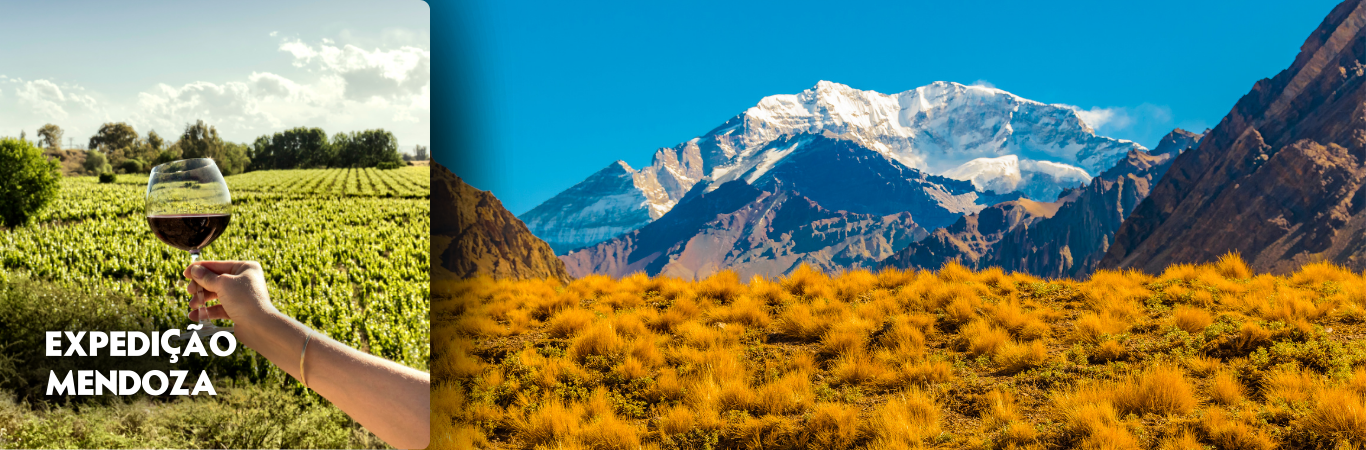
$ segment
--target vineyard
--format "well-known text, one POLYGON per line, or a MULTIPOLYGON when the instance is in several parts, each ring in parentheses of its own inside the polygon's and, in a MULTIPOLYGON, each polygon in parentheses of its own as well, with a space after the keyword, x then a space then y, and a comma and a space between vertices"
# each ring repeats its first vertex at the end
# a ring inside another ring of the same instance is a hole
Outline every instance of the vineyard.
MULTIPOLYGON (((234 214, 227 232, 202 253, 205 259, 257 260, 266 270, 274 303, 280 310, 344 343, 425 370, 428 358, 429 208, 427 193, 429 181, 426 168, 405 168, 397 170, 355 169, 260 171, 226 178, 234 198, 234 214)), ((93 177, 65 178, 59 198, 38 217, 38 223, 0 233, 0 269, 55 282, 73 289, 126 294, 153 302, 165 314, 183 317, 186 307, 181 272, 188 263, 188 255, 161 243, 153 236, 141 212, 146 176, 121 175, 115 184, 98 184, 93 177)))
POLYGON ((670 449, 1142 448, 1185 449, 1359 448, 1366 436, 1366 276, 1331 264, 1314 263, 1284 277, 1254 273, 1234 254, 1215 264, 1170 266, 1163 274, 1101 271, 1086 280, 1046 280, 997 268, 974 272, 952 262, 937 271, 851 271, 834 277, 804 267, 783 278, 741 280, 729 271, 698 282, 669 278, 588 276, 564 285, 552 280, 494 280, 436 281, 433 285, 433 448, 670 449))

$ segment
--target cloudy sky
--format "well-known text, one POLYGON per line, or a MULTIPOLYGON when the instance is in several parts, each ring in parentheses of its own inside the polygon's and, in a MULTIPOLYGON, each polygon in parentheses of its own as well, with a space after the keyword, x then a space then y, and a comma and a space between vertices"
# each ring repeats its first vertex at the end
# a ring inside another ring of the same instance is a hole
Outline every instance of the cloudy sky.
POLYGON ((5 4, 6 25, 0 28, 0 62, 0 136, 18 136, 22 130, 33 140, 38 128, 49 122, 65 129, 64 147, 70 142, 83 149, 102 122, 129 122, 141 136, 152 130, 170 141, 179 136, 186 124, 201 119, 216 127, 225 140, 249 143, 261 135, 297 126, 320 127, 330 133, 380 128, 394 132, 403 151, 411 152, 413 146, 430 144, 430 50, 428 5, 420 0, 368 1, 275 1, 212 2, 26 2, 5 4))

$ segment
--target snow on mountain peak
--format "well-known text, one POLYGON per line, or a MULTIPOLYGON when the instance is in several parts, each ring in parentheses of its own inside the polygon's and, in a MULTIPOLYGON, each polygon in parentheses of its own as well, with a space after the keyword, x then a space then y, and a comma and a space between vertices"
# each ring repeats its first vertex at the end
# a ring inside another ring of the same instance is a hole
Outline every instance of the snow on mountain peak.
POLYGON ((814 87, 798 93, 767 96, 743 114, 743 134, 734 153, 742 158, 780 137, 806 133, 828 132, 849 137, 910 167, 933 173, 942 173, 975 159, 1015 154, 1022 158, 1059 162, 1081 167, 1090 172, 1101 172, 1133 149, 1144 149, 1135 143, 1097 136, 1092 128, 1079 116, 1076 108, 1066 105, 1052 105, 1022 98, 1000 89, 942 81, 895 94, 855 89, 839 83, 820 81, 814 87))
POLYGON ((1048 201, 1062 189, 1090 179, 1085 174, 1102 172, 1133 150, 1147 150, 1136 143, 1100 136, 1079 116, 1077 107, 1032 101, 993 87, 940 81, 891 95, 856 88, 822 79, 813 87, 797 93, 766 96, 755 105, 703 135, 669 148, 657 149, 651 164, 636 171, 621 160, 521 216, 534 233, 548 241, 557 251, 600 242, 613 234, 636 229, 667 213, 694 185, 707 179, 713 186, 742 177, 751 183, 781 163, 801 146, 802 136, 823 136, 853 142, 914 170, 971 181, 976 188, 1003 194, 1018 190, 1031 198, 1048 201))

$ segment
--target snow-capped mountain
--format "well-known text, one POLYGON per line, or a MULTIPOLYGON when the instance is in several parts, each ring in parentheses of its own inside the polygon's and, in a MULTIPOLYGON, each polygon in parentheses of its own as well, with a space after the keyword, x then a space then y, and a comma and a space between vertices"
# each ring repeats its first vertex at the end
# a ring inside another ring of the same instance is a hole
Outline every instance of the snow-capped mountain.
MULTIPOLYGON (((799 149, 803 136, 820 135, 856 143, 918 172, 971 181, 976 190, 992 190, 999 194, 1018 192, 1050 202, 1062 190, 1105 170, 1133 149, 1145 149, 1136 143, 1099 136, 1076 113, 1074 107, 1034 102, 998 89, 942 81, 893 95, 861 90, 823 80, 814 87, 797 94, 770 96, 706 134, 673 147, 657 150, 651 165, 636 171, 619 161, 520 216, 533 232, 550 243, 557 253, 596 243, 647 224, 671 209, 696 184, 705 180, 708 190, 739 178, 752 183, 799 149)), ((953 194, 942 200, 962 203, 953 194)))

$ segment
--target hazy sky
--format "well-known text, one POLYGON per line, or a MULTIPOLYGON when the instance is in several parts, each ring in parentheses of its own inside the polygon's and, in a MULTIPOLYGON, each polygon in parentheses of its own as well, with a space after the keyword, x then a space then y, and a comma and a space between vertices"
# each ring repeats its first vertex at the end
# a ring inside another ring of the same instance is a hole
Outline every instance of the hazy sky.
MULTIPOLYGON (((1333 0, 1157 0, 1102 2, 1092 0, 988 1, 711 1, 496 2, 484 0, 465 5, 466 24, 437 24, 462 27, 473 93, 461 106, 472 108, 470 164, 459 173, 475 187, 490 190, 518 215, 620 158, 637 168, 648 163, 654 151, 699 136, 770 95, 798 93, 824 79, 883 93, 900 92, 941 80, 967 84, 982 81, 1031 100, 1074 105, 1092 112, 1100 134, 1133 140, 1150 147, 1175 126, 1199 132, 1215 125, 1256 82, 1289 66, 1302 43, 1339 1, 1333 0)), ((435 149, 438 160, 450 154, 448 149, 435 149)))
POLYGON ((420 0, 372 1, 313 1, 273 0, 221 2, 119 1, 7 2, 3 5, 5 24, 0 29, 0 134, 17 137, 22 130, 33 140, 37 129, 48 122, 63 127, 68 141, 83 149, 102 122, 130 122, 141 136, 153 129, 170 143, 181 134, 186 124, 201 118, 217 128, 223 139, 249 143, 261 135, 297 126, 320 127, 330 133, 380 128, 394 132, 403 151, 412 152, 412 146, 430 144, 430 50, 428 5, 420 0))

